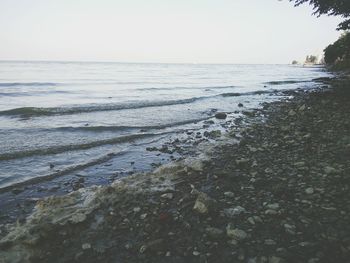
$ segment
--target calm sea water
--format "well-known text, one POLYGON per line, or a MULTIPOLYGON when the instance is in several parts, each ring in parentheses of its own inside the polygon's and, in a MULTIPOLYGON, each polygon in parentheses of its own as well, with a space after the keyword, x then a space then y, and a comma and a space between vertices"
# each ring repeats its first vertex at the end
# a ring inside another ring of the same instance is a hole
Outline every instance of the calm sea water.
POLYGON ((143 64, 56 62, 0 62, 0 188, 35 178, 56 175, 62 176, 75 173, 90 177, 98 175, 101 180, 118 171, 130 169, 130 162, 134 162, 139 169, 145 168, 153 159, 145 149, 149 146, 186 130, 202 129, 204 120, 214 120, 217 127, 221 123, 213 117, 216 111, 233 112, 239 109, 237 103, 244 103, 245 109, 258 107, 261 102, 279 99, 271 95, 273 90, 292 89, 303 87, 313 87, 312 79, 328 75, 321 68, 307 68, 284 65, 200 65, 178 64, 143 64))

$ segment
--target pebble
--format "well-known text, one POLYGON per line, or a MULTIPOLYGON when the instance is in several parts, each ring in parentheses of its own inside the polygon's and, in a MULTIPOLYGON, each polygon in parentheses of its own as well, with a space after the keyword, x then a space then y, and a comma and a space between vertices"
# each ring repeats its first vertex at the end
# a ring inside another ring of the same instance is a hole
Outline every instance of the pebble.
POLYGON ((91 244, 87 243, 83 243, 85 244, 82 244, 82 249, 85 250, 90 249, 91 248, 91 244))
POLYGON ((266 215, 275 215, 279 213, 275 210, 269 209, 268 208, 265 212, 266 215))
POLYGON ((332 174, 338 173, 337 172, 337 170, 335 168, 328 166, 327 165, 324 169, 324 171, 327 175, 332 174))
POLYGON ((227 114, 223 112, 220 112, 215 114, 215 118, 220 119, 226 119, 227 118, 227 114))
POLYGON ((231 198, 235 197, 234 196, 234 193, 232 192, 226 192, 225 191, 224 196, 231 198))
POLYGON ((288 113, 289 116, 293 116, 297 114, 296 113, 294 110, 290 110, 288 113))
POLYGON ((194 210, 199 213, 201 214, 205 214, 208 213, 210 208, 211 204, 213 201, 208 195, 202 192, 200 192, 195 202, 193 209, 194 210))
POLYGON ((272 257, 269 257, 269 261, 267 262, 272 263, 283 263, 284 261, 282 258, 274 256, 270 256, 272 257))
POLYGON ((314 189, 311 187, 306 189, 305 188, 305 193, 308 194, 309 194, 309 195, 314 193, 314 189))
POLYGON ((161 197, 161 198, 170 200, 173 199, 174 196, 173 193, 164 193, 166 194, 162 194, 161 197))
POLYGON ((297 228, 293 225, 287 224, 288 223, 284 224, 285 231, 291 234, 295 234, 295 229, 297 228))
POLYGON ((278 203, 272 203, 274 204, 269 204, 265 207, 269 208, 267 209, 278 210, 280 206, 279 205, 278 203))
POLYGON ((223 212, 226 217, 230 218, 234 218, 234 217, 239 215, 245 212, 246 211, 245 208, 241 207, 242 206, 238 206, 234 208, 223 209, 225 210, 223 212))
POLYGON ((246 239, 248 236, 246 232, 240 229, 236 228, 231 224, 228 224, 227 228, 226 226, 226 232, 228 237, 233 239, 239 241, 246 239))
POLYGON ((141 208, 140 207, 137 207, 133 208, 133 210, 136 214, 137 213, 141 211, 141 208))
POLYGON ((195 256, 199 256, 200 254, 201 253, 197 251, 193 251, 193 255, 195 256))
POLYGON ((270 239, 266 239, 264 242, 265 245, 270 245, 268 246, 272 245, 276 245, 276 242, 274 240, 270 239))
POLYGON ((207 227, 206 230, 205 230, 208 236, 215 239, 218 238, 222 237, 222 236, 224 232, 224 231, 218 228, 212 227, 207 227))

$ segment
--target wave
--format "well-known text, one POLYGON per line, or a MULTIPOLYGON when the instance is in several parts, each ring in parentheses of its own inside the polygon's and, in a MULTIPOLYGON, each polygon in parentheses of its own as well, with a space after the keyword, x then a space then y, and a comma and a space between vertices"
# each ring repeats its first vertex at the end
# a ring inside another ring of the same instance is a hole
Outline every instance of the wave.
POLYGON ((20 151, 16 151, 8 153, 0 154, 0 160, 8 160, 22 158, 31 156, 36 155, 45 155, 56 154, 70 151, 83 150, 92 148, 105 145, 112 145, 121 143, 128 142, 148 137, 163 135, 168 133, 144 133, 140 134, 135 134, 123 136, 102 140, 95 141, 79 144, 74 144, 55 146, 47 148, 36 149, 30 150, 20 151))
POLYGON ((158 91, 165 90, 208 90, 225 89, 230 89, 235 88, 238 86, 234 86, 230 85, 232 86, 216 86, 198 87, 165 87, 157 88, 153 87, 149 88, 139 88, 134 90, 143 91, 155 91, 160 90, 158 91))
POLYGON ((39 108, 35 107, 25 107, 12 109, 10 110, 0 111, 0 116, 19 116, 23 117, 46 116, 56 115, 73 114, 101 111, 110 111, 128 109, 135 109, 149 107, 169 106, 174 105, 193 103, 198 100, 210 97, 195 97, 193 98, 176 100, 154 101, 145 101, 125 103, 113 104, 105 104, 80 106, 66 107, 39 108))
POLYGON ((213 116, 209 116, 207 117, 199 118, 182 121, 165 124, 146 126, 94 126, 72 127, 63 127, 55 128, 52 130, 57 130, 73 132, 86 131, 96 132, 113 131, 124 131, 136 129, 143 130, 155 130, 164 129, 172 127, 184 125, 198 122, 210 119, 213 116))
POLYGON ((57 86, 58 84, 59 83, 43 82, 0 82, 0 87, 8 87, 25 86, 57 86))
POLYGON ((263 83, 263 84, 270 85, 282 85, 293 84, 302 83, 309 82, 311 81, 301 80, 287 80, 285 81, 272 81, 263 83))
POLYGON ((259 95, 266 94, 270 94, 275 93, 280 91, 273 89, 269 89, 271 90, 261 90, 249 92, 241 93, 226 93, 220 94, 221 96, 225 97, 229 97, 246 96, 259 95))
POLYGON ((210 96, 195 97, 186 99, 173 100, 155 101, 149 101, 129 102, 113 104, 94 104, 82 106, 62 107, 43 108, 31 107, 25 107, 12 109, 10 110, 0 111, 0 116, 17 116, 26 118, 27 117, 52 116, 53 115, 69 115, 74 114, 94 112, 103 111, 114 111, 128 109, 135 109, 151 107, 171 106, 174 105, 189 104, 200 100, 221 97, 228 97, 243 96, 258 95, 277 92, 274 90, 261 90, 259 91, 248 92, 238 93, 223 93, 210 96))
POLYGON ((10 181, 7 182, 6 183, 7 179, 1 181, 0 193, 10 190, 16 187, 25 186, 23 185, 38 183, 47 180, 51 180, 57 177, 65 175, 75 171, 84 169, 85 168, 103 163, 108 161, 117 156, 119 156, 124 154, 127 152, 120 151, 122 152, 114 153, 112 152, 105 155, 103 155, 97 158, 91 159, 86 162, 69 166, 64 168, 64 169, 53 172, 53 173, 42 176, 30 178, 23 178, 19 181, 13 182, 13 178, 12 177, 6 178, 10 181))

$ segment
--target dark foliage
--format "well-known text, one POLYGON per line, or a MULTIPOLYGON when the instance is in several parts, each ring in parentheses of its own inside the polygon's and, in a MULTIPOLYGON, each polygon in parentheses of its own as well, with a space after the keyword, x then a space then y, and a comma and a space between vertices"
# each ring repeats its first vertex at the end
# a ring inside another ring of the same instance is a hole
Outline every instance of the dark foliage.
POLYGON ((338 15, 344 18, 345 20, 341 23, 339 24, 338 29, 341 30, 345 30, 350 29, 350 0, 290 0, 288 1, 294 2, 296 6, 298 6, 305 3, 308 3, 313 6, 314 10, 314 14, 319 16, 322 15, 338 15))
POLYGON ((327 47, 324 51, 326 64, 344 63, 345 62, 347 63, 350 59, 350 32, 346 32, 335 42, 327 47))

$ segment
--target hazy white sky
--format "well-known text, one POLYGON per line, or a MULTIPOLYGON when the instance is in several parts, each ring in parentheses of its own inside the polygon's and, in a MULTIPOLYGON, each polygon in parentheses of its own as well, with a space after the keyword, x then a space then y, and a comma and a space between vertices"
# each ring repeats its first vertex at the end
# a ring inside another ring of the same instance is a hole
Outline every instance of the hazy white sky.
POLYGON ((306 5, 295 9, 289 1, 267 0, 0 0, 0 60, 48 60, 150 62, 201 63, 289 63, 295 59, 301 60, 308 54, 321 54, 323 49, 340 35, 335 29, 341 19, 333 17, 311 17, 312 9, 306 5))

